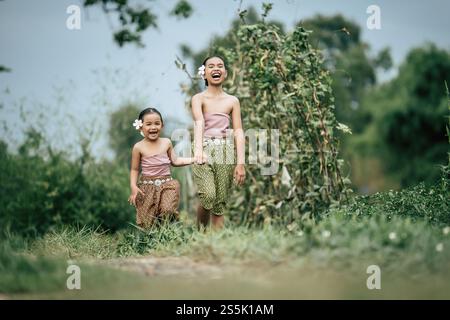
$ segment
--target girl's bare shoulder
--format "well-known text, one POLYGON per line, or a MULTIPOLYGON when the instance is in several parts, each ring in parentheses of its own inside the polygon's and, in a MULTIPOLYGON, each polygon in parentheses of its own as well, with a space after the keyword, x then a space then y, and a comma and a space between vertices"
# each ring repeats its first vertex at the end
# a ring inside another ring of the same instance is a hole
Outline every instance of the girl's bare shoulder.
POLYGON ((226 98, 230 100, 230 102, 237 103, 235 102, 239 102, 239 100, 236 96, 226 93, 224 93, 226 97, 226 98))
POLYGON ((145 145, 145 139, 143 139, 134 144, 133 148, 133 152, 137 152, 142 155, 155 153, 156 150, 153 149, 161 150, 160 151, 160 153, 168 151, 171 148, 172 144, 171 140, 168 138, 161 137, 159 138, 159 142, 156 146, 150 147, 145 145))
POLYGON ((203 101, 204 96, 204 92, 200 92, 192 96, 192 101, 203 101))
POLYGON ((142 147, 144 139, 141 140, 135 143, 132 149, 134 150, 132 151, 139 151, 141 154, 142 148, 142 147))
POLYGON ((169 148, 172 144, 171 139, 169 138, 165 138, 161 137, 160 140, 161 138, 161 144, 164 149, 169 148))

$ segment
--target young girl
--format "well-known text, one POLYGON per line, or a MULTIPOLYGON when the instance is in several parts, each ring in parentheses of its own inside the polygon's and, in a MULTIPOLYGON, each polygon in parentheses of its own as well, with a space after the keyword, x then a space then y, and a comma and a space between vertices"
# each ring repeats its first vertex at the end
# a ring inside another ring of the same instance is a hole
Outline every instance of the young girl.
POLYGON ((202 65, 199 69, 199 73, 205 81, 206 90, 193 96, 191 102, 194 124, 194 140, 193 145, 196 162, 193 166, 193 177, 197 186, 200 205, 197 211, 197 223, 206 227, 209 222, 211 216, 213 227, 222 229, 224 222, 224 211, 231 187, 234 172, 234 180, 240 186, 245 179, 244 156, 244 145, 245 141, 242 126, 239 99, 223 91, 222 84, 227 76, 224 60, 216 55, 205 59, 202 65), (230 119, 232 123, 234 140, 236 147, 236 163, 234 159, 234 143, 227 138, 230 119), (206 152, 208 159, 208 164, 200 165, 206 152))
MULTIPOLYGON (((163 218, 178 218, 178 209, 180 193, 180 187, 179 182, 171 177, 170 169, 170 165, 177 166, 182 166, 192 164, 195 158, 185 158, 177 157, 175 153, 170 139, 159 137, 163 126, 163 120, 159 111, 153 108, 147 108, 140 112, 139 116, 133 124, 145 138, 135 144, 132 150, 130 181, 131 194, 128 200, 130 204, 136 206, 136 218, 138 226, 146 228, 152 226, 156 219, 163 218), (141 166, 142 173, 138 180, 139 166, 141 166)), ((203 157, 197 162, 204 163, 203 157)))

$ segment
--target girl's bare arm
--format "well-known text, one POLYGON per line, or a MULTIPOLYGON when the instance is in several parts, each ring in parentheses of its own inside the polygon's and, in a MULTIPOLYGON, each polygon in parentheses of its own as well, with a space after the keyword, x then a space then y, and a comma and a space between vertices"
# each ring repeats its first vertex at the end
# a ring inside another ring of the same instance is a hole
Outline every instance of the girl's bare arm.
POLYGON ((171 142, 169 140, 169 144, 168 155, 170 159, 172 165, 176 167, 182 166, 189 165, 195 162, 195 158, 189 157, 178 157, 175 152, 173 146, 171 142))
POLYGON ((232 124, 233 128, 234 138, 236 149, 237 165, 245 165, 245 139, 244 132, 242 126, 241 114, 240 107, 240 101, 236 98, 233 104, 232 115, 232 124))
POLYGON ((132 150, 132 155, 130 173, 130 185, 131 193, 128 199, 129 203, 135 206, 136 206, 136 198, 138 193, 144 194, 144 193, 137 185, 137 181, 139 173, 139 166, 141 154, 137 147, 135 145, 132 150))
POLYGON ((135 145, 132 150, 131 166, 130 171, 130 188, 133 189, 133 187, 137 187, 137 181, 139 173, 140 156, 140 152, 136 146, 137 145, 135 145))
POLYGON ((203 145, 202 147, 204 128, 204 119, 202 109, 202 105, 201 96, 198 94, 192 97, 191 101, 191 105, 194 122, 194 143, 195 147, 194 152, 197 163, 200 161, 201 155, 203 152, 203 145))

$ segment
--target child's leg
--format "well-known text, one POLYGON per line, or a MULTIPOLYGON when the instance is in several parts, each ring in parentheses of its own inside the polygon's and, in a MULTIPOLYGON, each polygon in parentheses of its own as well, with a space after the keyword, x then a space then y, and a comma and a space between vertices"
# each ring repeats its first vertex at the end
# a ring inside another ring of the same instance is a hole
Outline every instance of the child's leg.
POLYGON ((212 225, 214 229, 218 230, 223 228, 224 224, 224 216, 222 215, 219 216, 219 215, 212 214, 212 225))
POLYGON ((210 218, 210 210, 206 210, 200 203, 197 209, 197 226, 199 230, 201 226, 205 228, 208 226, 210 218))
POLYGON ((142 175, 138 183, 138 187, 144 192, 144 196, 139 192, 136 198, 136 224, 140 227, 144 228, 148 228, 152 226, 158 214, 157 207, 154 200, 157 196, 157 192, 154 186, 151 186, 147 184, 143 184, 142 181, 151 179, 142 175))
POLYGON ((225 209, 232 185, 232 177, 234 165, 226 164, 214 164, 214 171, 216 194, 216 200, 213 207, 212 212, 212 223, 215 229, 221 229, 224 225, 224 216, 223 216, 225 209))
POLYGON ((206 227, 209 222, 210 211, 213 207, 215 201, 216 195, 216 191, 214 181, 214 177, 211 165, 207 164, 200 165, 194 164, 192 167, 193 178, 195 183, 197 186, 197 192, 200 200, 200 204, 197 210, 197 225, 200 229, 200 226, 206 227))
POLYGON ((180 195, 180 185, 177 180, 173 180, 163 184, 160 199, 159 211, 162 218, 178 218, 178 211, 180 195))

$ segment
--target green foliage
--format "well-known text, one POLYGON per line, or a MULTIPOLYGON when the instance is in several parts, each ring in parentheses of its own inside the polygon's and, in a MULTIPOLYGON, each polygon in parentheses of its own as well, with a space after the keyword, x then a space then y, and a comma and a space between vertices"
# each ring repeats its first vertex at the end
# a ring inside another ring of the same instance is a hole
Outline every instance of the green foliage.
MULTIPOLYGON (((113 234, 101 230, 100 228, 96 228, 84 226, 80 227, 65 225, 59 225, 42 236, 28 243, 26 252, 31 252, 38 256, 50 256, 63 257, 69 259, 91 258, 104 259, 113 257, 117 254, 111 249, 116 245, 117 241, 115 236, 110 236, 113 234)), ((116 232, 117 235, 124 230, 128 232, 127 228, 116 232)))
POLYGON ((114 152, 117 163, 125 164, 129 167, 131 160, 131 152, 133 145, 142 139, 142 136, 136 131, 132 125, 133 121, 137 118, 142 109, 133 104, 126 104, 111 114, 109 118, 109 124, 108 139, 109 145, 114 152))
POLYGON ((157 17, 150 9, 141 7, 133 7, 125 0, 85 0, 83 5, 86 7, 95 6, 100 6, 103 11, 107 14, 112 15, 112 14, 117 15, 119 21, 122 27, 120 30, 114 33, 114 39, 119 46, 121 47, 129 43, 134 43, 139 46, 143 47, 144 45, 141 40, 141 33, 148 29, 150 27, 157 28, 157 22, 156 24, 157 17))
MULTIPOLYGON (((173 222, 163 221, 149 229, 145 230, 136 227, 130 226, 114 233, 106 233, 98 228, 86 227, 78 227, 66 225, 61 225, 48 232, 43 236, 37 239, 28 240, 15 246, 16 250, 23 251, 32 252, 37 255, 57 256, 69 259, 87 259, 91 258, 106 259, 139 255, 144 255, 154 252, 162 251, 171 248, 174 250, 183 245, 193 237, 196 232, 193 225, 189 225, 179 222, 173 222)), ((5 239, 12 243, 17 240, 14 236, 9 236, 5 239)))
POLYGON ((313 32, 310 37, 311 44, 323 50, 330 51, 345 51, 356 45, 360 44, 361 40, 360 36, 361 30, 357 24, 349 20, 340 14, 332 16, 326 16, 319 14, 311 18, 303 20, 296 25, 301 26, 306 29, 314 31, 313 32))
POLYGON ((185 0, 179 0, 171 12, 171 15, 177 16, 179 18, 187 18, 191 16, 193 11, 193 9, 189 2, 185 0))
POLYGON ((179 222, 174 223, 172 222, 164 221, 159 224, 154 226, 146 231, 137 229, 125 231, 118 234, 117 246, 114 249, 117 255, 121 256, 142 255, 148 254, 169 248, 177 248, 187 242, 194 232, 193 226, 189 227, 179 222))
POLYGON ((81 157, 74 162, 67 159, 66 155, 61 152, 55 152, 49 147, 42 151, 43 138, 37 131, 31 130, 28 134, 28 138, 19 149, 19 155, 14 155, 7 152, 6 143, 2 142, 0 146, 0 179, 2 192, 0 196, 0 204, 2 211, 0 218, 0 224, 3 230, 8 229, 14 232, 25 235, 37 235, 42 234, 61 224, 98 226, 114 231, 121 228, 134 219, 134 210, 126 202, 128 195, 128 172, 125 168, 106 162, 100 165, 95 163, 87 150, 86 144, 82 146, 83 153, 81 157))
MULTIPOLYGON (((450 151, 447 152, 448 158, 448 160, 446 165, 442 165, 441 168, 441 187, 443 190, 450 189, 450 151)), ((448 121, 446 125, 446 132, 448 140, 449 146, 450 144, 450 93, 447 82, 445 82, 446 91, 447 97, 448 112, 448 116, 447 117, 448 121)))
POLYGON ((0 66, 0 73, 3 72, 11 72, 11 69, 5 66, 1 65, 0 66))
POLYGON ((399 191, 391 190, 387 192, 379 193, 369 196, 357 196, 354 203, 349 206, 349 213, 358 216, 366 216, 381 215, 386 217, 388 221, 396 217, 402 217, 410 219, 413 223, 419 220, 424 220, 432 224, 441 226, 450 225, 450 190, 439 183, 432 187, 428 187, 423 183, 419 183, 418 185, 403 189, 399 191))
POLYGON ((438 166, 447 163, 448 142, 445 136, 446 117, 448 116, 448 101, 445 95, 445 81, 450 80, 450 55, 448 51, 438 49, 433 44, 425 47, 412 50, 408 55, 405 62, 400 67, 398 76, 388 83, 381 86, 368 95, 363 102, 365 109, 370 111, 374 118, 373 124, 365 129, 366 136, 358 142, 358 145, 381 158, 385 171, 390 175, 397 178, 403 187, 410 186, 422 181, 431 186, 439 177, 440 171, 438 166))
MULTIPOLYGON (((157 16, 151 9, 138 4, 139 5, 132 6, 128 0, 84 0, 84 7, 99 6, 108 17, 117 17, 121 27, 113 35, 114 40, 121 48, 125 45, 134 43, 139 47, 146 47, 142 41, 142 33, 151 28, 158 28, 157 16)), ((178 17, 187 18, 192 15, 193 10, 189 2, 185 0, 179 0, 173 9, 170 14, 178 17)))
MULTIPOLYGON (((313 31, 310 36, 310 43, 322 51, 325 57, 325 64, 331 73, 336 117, 338 121, 347 124, 356 133, 362 132, 366 125, 372 121, 372 114, 360 106, 361 101, 366 93, 376 82, 376 70, 380 68, 388 70, 392 65, 389 49, 383 49, 374 57, 369 56, 369 45, 363 42, 360 37, 361 29, 359 25, 339 14, 332 16, 317 15, 299 22, 297 25, 313 31)), ((342 137, 344 143, 346 137, 342 137)))

